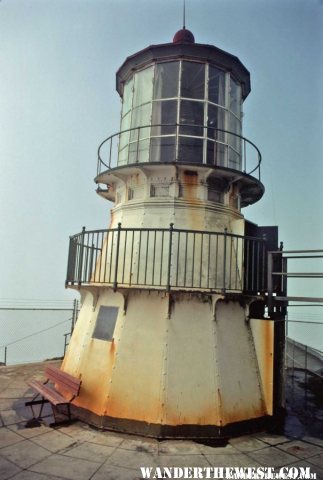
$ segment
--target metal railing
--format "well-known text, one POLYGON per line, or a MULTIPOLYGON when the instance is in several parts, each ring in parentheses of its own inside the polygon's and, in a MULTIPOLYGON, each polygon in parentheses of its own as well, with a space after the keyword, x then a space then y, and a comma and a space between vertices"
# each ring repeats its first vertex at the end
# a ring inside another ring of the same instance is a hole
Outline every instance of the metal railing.
POLYGON ((305 270, 301 272, 292 272, 289 268, 290 260, 313 260, 323 259, 323 250, 293 250, 285 251, 281 250, 268 252, 268 306, 269 312, 272 312, 277 302, 282 302, 286 304, 290 301, 298 301, 314 303, 318 303, 323 302, 323 297, 299 296, 287 296, 287 284, 288 278, 301 279, 309 278, 314 279, 323 278, 323 271, 309 272, 305 270))
POLYGON ((171 223, 169 228, 122 228, 120 223, 116 229, 87 231, 83 228, 82 232, 70 237, 69 253, 66 285, 108 285, 116 289, 120 287, 154 288, 168 291, 176 289, 227 292, 245 292, 254 293, 263 292, 266 288, 266 243, 264 239, 236 235, 226 232, 215 232, 175 229, 171 223))
MULTIPOLYGON (((174 139, 174 143, 175 147, 172 154, 169 154, 169 145, 158 145, 159 151, 168 148, 167 162, 171 163, 176 162, 181 162, 185 163, 185 160, 179 159, 178 148, 180 139, 201 139, 214 144, 214 149, 222 148, 222 152, 215 155, 213 162, 207 162, 207 148, 204 149, 203 158, 203 163, 210 166, 214 165, 226 168, 231 168, 249 175, 253 174, 260 182, 260 168, 262 159, 260 151, 254 143, 239 134, 223 129, 203 125, 181 124, 161 124, 145 125, 120 131, 110 136, 101 143, 98 148, 97 176, 103 172, 112 168, 126 164, 132 164, 141 163, 140 155, 141 151, 139 146, 141 142, 153 139, 174 139), (134 146, 132 158, 124 163, 118 162, 119 151, 121 151, 120 144, 120 140, 122 136, 128 137, 125 142, 125 148, 127 145, 134 146), (181 134, 179 128, 194 129, 203 129, 204 136, 187 135, 181 134), (152 129, 160 129, 175 128, 175 133, 167 135, 152 135, 152 129), (234 163, 230 167, 230 152, 239 158, 239 169, 234 163), (147 136, 147 129, 150 130, 147 136), (236 148, 232 147, 236 143, 236 148)), ((147 162, 155 162, 151 144, 148 148, 149 152, 147 162)))

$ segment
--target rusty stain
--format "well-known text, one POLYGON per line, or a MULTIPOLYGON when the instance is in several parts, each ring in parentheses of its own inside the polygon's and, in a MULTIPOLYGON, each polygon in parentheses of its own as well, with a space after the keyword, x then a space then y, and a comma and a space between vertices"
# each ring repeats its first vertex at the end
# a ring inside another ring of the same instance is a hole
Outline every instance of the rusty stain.
POLYGON ((159 423, 160 413, 160 400, 158 397, 154 396, 148 404, 144 404, 136 400, 135 392, 130 402, 126 395, 121 393, 115 395, 112 391, 106 404, 105 409, 107 415, 115 418, 132 419, 153 423, 159 423))
POLYGON ((185 180, 185 183, 193 185, 197 185, 198 183, 198 173, 194 171, 186 170, 183 172, 183 176, 185 180))
POLYGON ((225 425, 245 420, 249 420, 262 417, 266 415, 266 411, 262 407, 262 405, 256 407, 252 406, 248 406, 246 409, 241 407, 237 408, 233 411, 229 412, 223 411, 224 420, 222 425, 225 425))
POLYGON ((104 411, 104 407, 108 385, 108 379, 111 378, 112 370, 114 364, 116 347, 115 342, 110 342, 90 341, 87 346, 83 354, 86 361, 81 365, 82 375, 82 384, 79 396, 72 401, 74 405, 87 409, 99 415, 104 411), (104 377, 102 376, 102 372, 104 372, 104 377))
POLYGON ((111 342, 110 349, 110 354, 114 355, 115 351, 115 346, 114 337, 111 342))
POLYGON ((140 183, 140 178, 139 173, 136 174, 131 176, 131 179, 132 185, 134 184, 139 185, 140 183))
POLYGON ((263 339, 263 352, 262 350, 264 370, 263 375, 263 387, 265 395, 265 399, 270 403, 267 406, 269 415, 272 411, 273 384, 273 327, 272 323, 268 321, 264 321, 262 324, 263 333, 262 331, 263 339))
POLYGON ((182 175, 182 179, 184 199, 189 200, 197 200, 197 196, 198 178, 197 172, 193 172, 185 170, 182 175))
POLYGON ((229 198, 229 203, 231 207, 236 208, 236 199, 239 194, 239 190, 236 185, 232 185, 230 189, 229 198))
MULTIPOLYGON (((197 196, 198 195, 199 177, 197 172, 188 170, 183 171, 185 172, 180 172, 180 176, 179 183, 181 185, 183 194, 183 199, 192 203, 199 205, 203 203, 197 196)), ((196 210, 193 205, 193 208, 187 208, 188 224, 189 228, 194 228, 199 229, 202 217, 200 211, 196 210)))

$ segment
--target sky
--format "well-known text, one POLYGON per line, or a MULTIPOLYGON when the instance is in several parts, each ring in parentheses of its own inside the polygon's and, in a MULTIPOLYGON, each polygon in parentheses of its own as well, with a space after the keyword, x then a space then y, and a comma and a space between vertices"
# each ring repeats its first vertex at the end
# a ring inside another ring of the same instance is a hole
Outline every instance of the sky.
MULTIPOLYGON (((110 204, 96 194, 94 180, 96 171, 97 149, 102 140, 119 130, 120 100, 115 88, 115 73, 126 57, 152 44, 169 43, 182 24, 182 0, 0 0, 0 238, 1 256, 0 299, 73 299, 76 292, 64 289, 69 236, 79 232, 83 225, 90 229, 108 228, 110 204)), ((197 43, 212 44, 238 57, 251 73, 251 92, 244 105, 243 134, 257 145, 263 156, 262 179, 266 189, 264 197, 255 205, 242 210, 246 218, 260 225, 278 225, 280 240, 284 241, 285 249, 306 249, 323 248, 323 0, 186 0, 186 25, 194 34, 197 43)))

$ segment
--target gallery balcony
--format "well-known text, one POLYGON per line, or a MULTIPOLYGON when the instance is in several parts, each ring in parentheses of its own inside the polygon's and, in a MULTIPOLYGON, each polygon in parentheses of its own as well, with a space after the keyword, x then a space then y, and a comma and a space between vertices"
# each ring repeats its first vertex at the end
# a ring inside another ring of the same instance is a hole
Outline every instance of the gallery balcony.
POLYGON ((149 169, 163 165, 173 165, 179 168, 205 168, 223 182, 238 184, 241 195, 241 207, 256 203, 264 194, 264 187, 261 182, 261 153, 254 143, 235 132, 210 126, 187 124, 180 124, 162 124, 146 125, 127 129, 110 136, 101 143, 98 150, 97 174, 95 178, 96 183, 108 185, 117 176, 128 169, 143 168, 149 165, 149 169))
POLYGON ((117 229, 87 231, 84 229, 79 233, 70 237, 70 241, 66 285, 70 287, 90 286, 103 287, 110 287, 116 290, 120 288, 154 289, 168 291, 196 291, 225 294, 232 293, 258 294, 266 290, 266 266, 267 252, 265 239, 236 235, 225 232, 213 232, 175 229, 172 223, 169 228, 122 228, 120 223, 117 229))

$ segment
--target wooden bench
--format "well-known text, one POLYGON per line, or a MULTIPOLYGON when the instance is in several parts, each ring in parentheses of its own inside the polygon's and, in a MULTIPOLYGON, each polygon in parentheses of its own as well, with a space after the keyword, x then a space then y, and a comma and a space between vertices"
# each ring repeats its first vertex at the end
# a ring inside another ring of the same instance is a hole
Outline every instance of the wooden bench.
POLYGON ((45 370, 45 374, 47 378, 45 382, 42 382, 37 380, 33 380, 28 383, 37 393, 33 399, 25 403, 26 406, 30 406, 32 410, 35 419, 35 413, 33 409, 33 405, 41 405, 40 411, 37 418, 40 419, 42 414, 44 403, 51 403, 53 413, 55 420, 55 424, 62 423, 56 421, 56 417, 57 407, 62 406, 67 406, 67 412, 65 414, 70 422, 71 418, 71 414, 70 405, 74 398, 75 398, 79 395, 81 384, 81 380, 76 378, 69 374, 60 370, 52 365, 48 365, 45 370), (55 385, 61 388, 68 397, 67 398, 55 389, 55 385), (37 400, 40 395, 42 398, 37 400), (50 381, 54 384, 49 384, 50 381))

